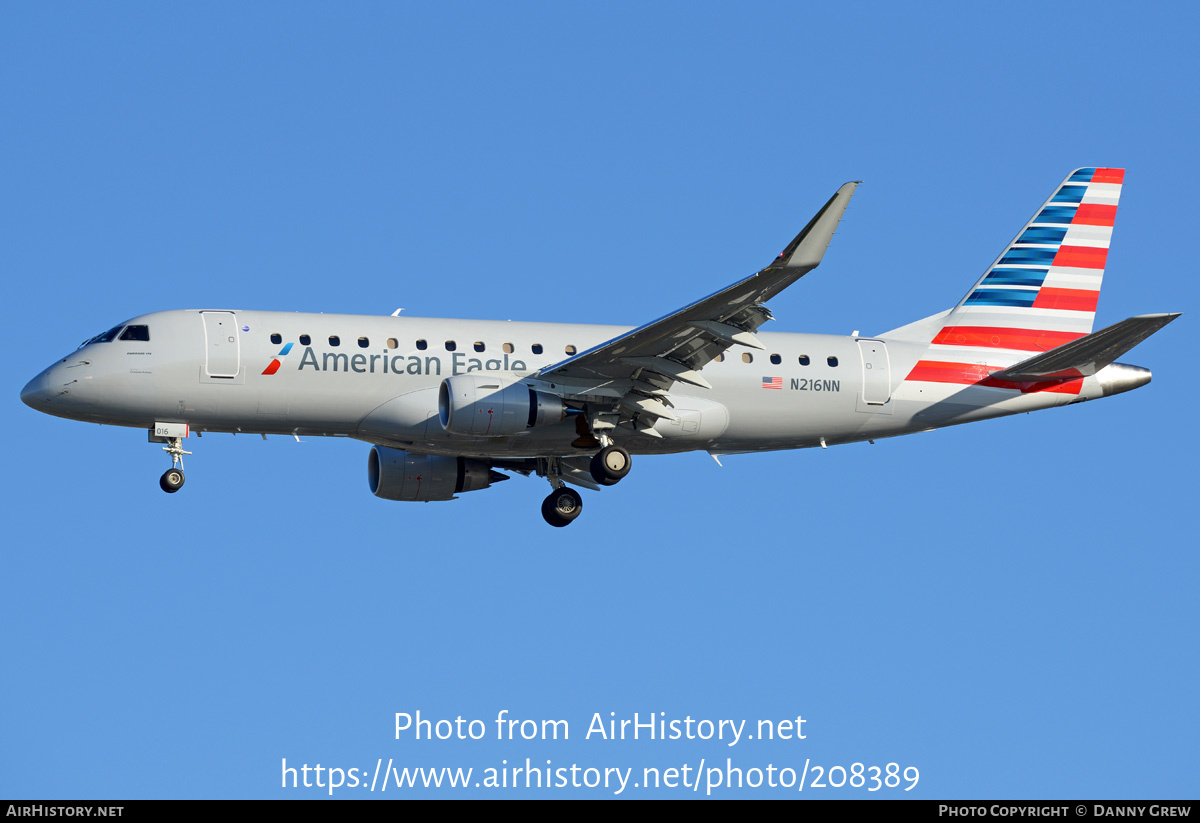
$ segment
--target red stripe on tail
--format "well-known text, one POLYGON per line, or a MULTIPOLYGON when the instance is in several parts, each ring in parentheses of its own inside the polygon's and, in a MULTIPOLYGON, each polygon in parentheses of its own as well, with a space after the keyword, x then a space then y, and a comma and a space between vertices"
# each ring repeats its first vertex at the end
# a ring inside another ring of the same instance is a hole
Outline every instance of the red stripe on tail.
POLYGON ((1015 382, 996 379, 989 376, 992 367, 983 364, 930 361, 921 360, 917 363, 906 379, 915 381, 982 386, 1018 390, 1024 393, 1043 391, 1072 394, 1079 394, 1082 387, 1082 376, 1075 376, 1036 382, 1015 382))
POLYGON ((1033 304, 1032 308, 1039 308, 1091 312, 1095 311, 1099 295, 1099 291, 1043 287, 1039 292, 1033 304))
POLYGON ((932 344, 1011 349, 1029 351, 1046 351, 1083 336, 1082 333, 1014 328, 961 326, 947 326, 941 330, 933 340, 932 344))
POLYGON ((1096 204, 1081 204, 1078 208, 1071 224, 1078 224, 1110 227, 1114 225, 1117 206, 1096 204))
POLYGON ((1083 268, 1104 269, 1108 252, 1107 248, 1062 245, 1059 249, 1052 264, 1053 266, 1083 268))

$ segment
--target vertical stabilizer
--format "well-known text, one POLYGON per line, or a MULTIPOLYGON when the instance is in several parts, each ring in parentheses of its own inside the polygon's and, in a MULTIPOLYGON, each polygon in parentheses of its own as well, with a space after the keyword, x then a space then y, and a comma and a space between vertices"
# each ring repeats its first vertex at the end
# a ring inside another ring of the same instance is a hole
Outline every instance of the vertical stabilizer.
POLYGON ((1124 174, 1122 169, 1086 168, 1075 171, 1057 188, 948 317, 946 325, 973 328, 1057 332, 1056 341, 1046 349, 1067 341, 1059 335, 1069 333, 1071 339, 1091 332, 1124 174))
POLYGON ((987 373, 987 366, 1007 366, 1029 357, 1031 353, 1046 352, 1091 333, 1124 174, 1124 169, 1085 168, 1076 170, 1059 185, 956 307, 944 316, 930 340, 932 345, 907 379, 931 382, 974 383, 987 373))

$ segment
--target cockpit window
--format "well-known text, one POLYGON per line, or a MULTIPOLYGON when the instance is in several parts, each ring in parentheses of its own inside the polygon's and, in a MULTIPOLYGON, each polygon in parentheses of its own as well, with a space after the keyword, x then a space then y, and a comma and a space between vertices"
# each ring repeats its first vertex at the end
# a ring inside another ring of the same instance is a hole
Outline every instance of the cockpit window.
POLYGON ((124 330, 119 339, 123 341, 149 341, 150 339, 148 328, 146 325, 130 325, 124 330))
POLYGON ((80 347, 96 343, 105 343, 110 342, 115 339, 118 334, 124 326, 119 325, 107 331, 83 342, 80 347))

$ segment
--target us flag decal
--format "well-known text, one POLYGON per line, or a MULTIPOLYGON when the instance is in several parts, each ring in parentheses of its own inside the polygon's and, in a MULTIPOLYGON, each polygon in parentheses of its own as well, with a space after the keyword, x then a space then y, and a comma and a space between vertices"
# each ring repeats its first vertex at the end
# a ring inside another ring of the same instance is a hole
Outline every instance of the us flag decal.
POLYGON ((782 377, 762 377, 762 388, 767 389, 773 389, 782 390, 782 377))

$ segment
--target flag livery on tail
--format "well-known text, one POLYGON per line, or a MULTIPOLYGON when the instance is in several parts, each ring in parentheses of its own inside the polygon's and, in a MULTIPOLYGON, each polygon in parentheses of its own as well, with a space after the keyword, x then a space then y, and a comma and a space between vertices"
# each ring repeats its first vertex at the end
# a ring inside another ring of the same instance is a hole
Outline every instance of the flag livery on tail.
POLYGON ((945 318, 943 327, 934 336, 928 351, 907 376, 908 381, 980 385, 1029 391, 1058 391, 1075 394, 1081 389, 1077 381, 1062 379, 1038 383, 1006 381, 989 377, 992 372, 1035 354, 1052 350, 1091 332, 1124 175, 1124 169, 1086 168, 1075 171, 1062 182, 957 306, 945 318))

